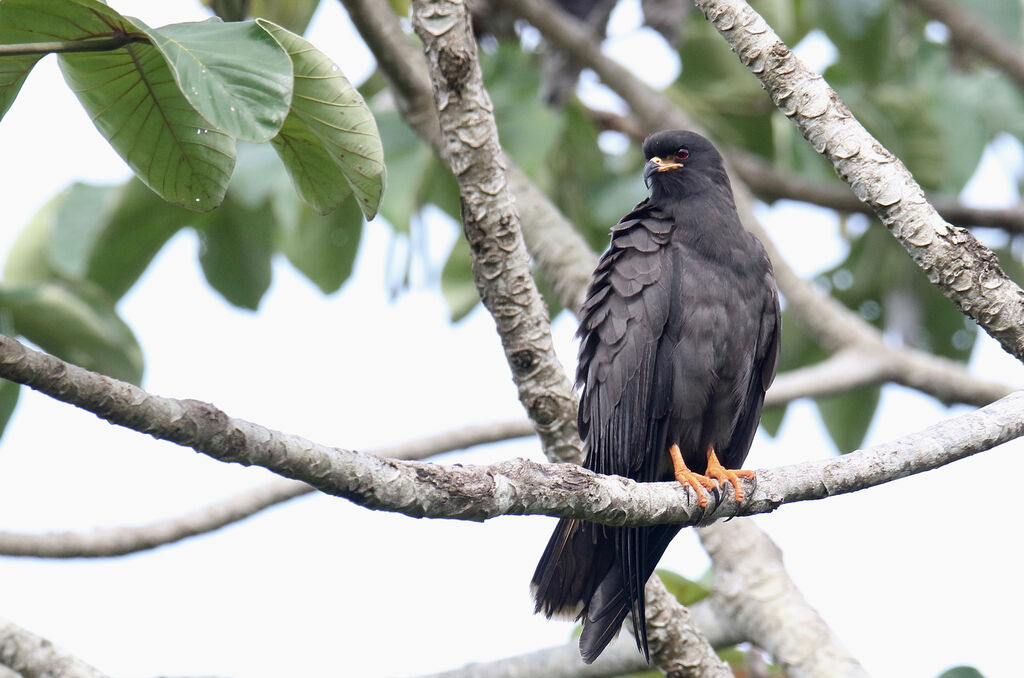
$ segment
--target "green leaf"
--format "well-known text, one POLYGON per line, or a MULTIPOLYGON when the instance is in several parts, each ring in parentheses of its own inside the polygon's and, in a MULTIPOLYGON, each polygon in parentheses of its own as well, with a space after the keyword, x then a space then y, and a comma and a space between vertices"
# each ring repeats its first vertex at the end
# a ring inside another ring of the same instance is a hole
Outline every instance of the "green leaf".
POLYGON ((332 191, 328 183, 335 180, 329 175, 323 179, 316 178, 316 173, 329 168, 325 155, 332 159, 337 169, 326 170, 335 174, 340 170, 346 183, 335 182, 352 190, 360 208, 367 219, 372 219, 377 212, 384 188, 385 176, 383 148, 374 118, 362 97, 330 59, 306 40, 266 20, 258 20, 258 24, 287 52, 293 63, 295 82, 291 108, 280 140, 275 139, 275 145, 302 196, 321 213, 334 208, 347 197, 347 193, 336 188, 332 191), (323 146, 324 153, 307 154, 315 138, 323 146), (293 145, 294 149, 283 152, 284 147, 293 145))
POLYGON ((315 12, 320 4, 320 0, 251 0, 251 16, 267 19, 292 32, 301 35, 305 32, 315 12))
POLYGON ((484 80, 493 103, 495 118, 502 147, 519 165, 529 175, 542 187, 550 185, 551 181, 547 165, 550 151, 554 147, 561 128, 560 114, 542 101, 537 95, 540 85, 540 71, 532 60, 537 57, 522 50, 517 43, 501 42, 494 53, 481 55, 481 67, 484 80))
POLYGON ((20 395, 21 389, 21 385, 4 379, 0 379, 0 438, 1 440, 8 424, 15 411, 20 395))
POLYGON ((142 181, 167 201, 197 211, 210 211, 222 202, 235 159, 235 139, 215 129, 194 110, 179 89, 165 60, 158 50, 148 45, 134 44, 110 53, 60 55, 60 65, 65 78, 91 116, 98 129, 142 181))
MULTIPOLYGON (((234 161, 234 139, 215 129, 191 106, 174 79, 174 75, 160 51, 151 44, 135 42, 114 51, 58 55, 58 60, 66 81, 87 110, 97 128, 134 171, 150 187, 169 201, 201 212, 214 208, 222 199, 234 161)), ((21 42, 107 38, 113 35, 144 36, 138 25, 97 0, 4 0, 0 5, 0 41, 21 42)))
POLYGON ((363 217, 354 200, 349 200, 331 215, 325 216, 318 215, 304 205, 300 205, 298 219, 284 230, 283 250, 290 262, 328 295, 338 290, 351 274, 359 247, 363 228, 363 217))
MULTIPOLYGON (((0 438, 1 440, 8 424, 17 406, 21 390, 21 385, 0 378, 0 438)), ((13 320, 9 312, 4 311, 0 313, 0 333, 9 336, 16 336, 16 331, 13 324, 13 320)))
POLYGON ((778 433, 784 420, 788 408, 788 404, 785 405, 766 407, 762 410, 760 425, 767 435, 774 438, 778 433))
MULTIPOLYGON (((41 56, 28 55, 15 57, 0 57, 0 121, 13 103, 28 74, 41 56)), ((2 29, 0 29, 0 44, 4 43, 2 29)))
POLYGON ((949 669, 940 674, 937 678, 984 678, 983 674, 974 667, 966 666, 958 666, 949 669))
POLYGON ((223 23, 219 18, 211 18, 205 21, 175 24, 153 29, 134 19, 139 29, 146 33, 164 57, 181 91, 190 104, 209 123, 201 127, 213 127, 238 139, 257 142, 268 141, 278 133, 291 105, 292 89, 292 62, 277 43, 255 21, 223 23))
POLYGON ((829 435, 842 455, 860 447, 869 428, 878 403, 881 389, 878 385, 856 389, 841 394, 816 398, 815 401, 829 435))
POLYGON ((477 304, 480 300, 472 272, 470 250, 465 238, 460 235, 456 240, 442 271, 441 280, 442 292, 449 309, 451 321, 456 322, 465 317, 477 304))
POLYGON ((84 276, 95 241, 105 226, 117 187, 96 185, 77 182, 65 191, 56 212, 49 243, 50 261, 60 276, 71 279, 80 279, 84 276))
POLYGON ((682 604, 686 606, 692 605, 710 595, 710 589, 699 583, 684 577, 672 571, 658 568, 656 572, 672 595, 682 604))
POLYGON ((144 364, 141 350, 131 330, 116 313, 113 302, 99 288, 83 283, 73 286, 59 282, 48 282, 28 287, 6 288, 0 291, 0 308, 10 312, 16 332, 46 351, 62 359, 93 371, 136 384, 141 382, 144 364))
POLYGON ((17 236, 8 253, 3 272, 4 283, 10 287, 31 285, 51 280, 59 276, 50 258, 50 245, 57 214, 66 194, 65 191, 54 196, 37 211, 17 236))
POLYGON ((161 199, 139 180, 132 178, 117 190, 104 225, 92 244, 83 277, 103 288, 112 299, 120 299, 137 281, 166 242, 179 230, 195 218, 194 214, 168 203, 161 199))
POLYGON ((394 109, 388 108, 376 111, 376 117, 381 133, 388 170, 389 184, 403 188, 386 192, 381 204, 381 214, 397 232, 408 233, 414 216, 428 203, 435 205, 454 219, 461 220, 461 211, 458 185, 449 169, 438 159, 430 149, 415 136, 394 109))
POLYGON ((271 210, 264 208, 251 208, 229 197, 221 207, 196 224, 200 239, 200 262, 208 283, 233 305, 255 311, 271 282, 272 271, 271 264, 274 246, 276 224, 271 210))

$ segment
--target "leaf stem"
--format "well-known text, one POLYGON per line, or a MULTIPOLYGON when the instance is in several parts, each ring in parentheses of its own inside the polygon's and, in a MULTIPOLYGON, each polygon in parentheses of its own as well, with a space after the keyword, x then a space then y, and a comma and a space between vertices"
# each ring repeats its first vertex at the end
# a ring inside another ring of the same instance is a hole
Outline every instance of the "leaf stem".
POLYGON ((30 43, 0 44, 0 57, 9 56, 42 55, 50 53, 66 53, 112 51, 136 42, 142 42, 149 43, 149 38, 142 33, 117 33, 111 36, 102 38, 92 38, 81 40, 51 41, 30 43))

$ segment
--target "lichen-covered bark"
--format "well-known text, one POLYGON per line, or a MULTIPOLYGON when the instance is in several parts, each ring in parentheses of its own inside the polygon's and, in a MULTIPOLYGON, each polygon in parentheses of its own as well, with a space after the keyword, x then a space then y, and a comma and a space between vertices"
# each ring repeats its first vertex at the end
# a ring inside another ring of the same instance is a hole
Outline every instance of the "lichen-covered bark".
POLYGON ((580 459, 580 446, 575 425, 577 399, 552 347, 548 312, 533 281, 517 215, 509 191, 490 100, 485 90, 476 57, 476 44, 469 27, 468 12, 462 2, 423 1, 414 3, 414 27, 424 43, 444 144, 443 155, 460 186, 463 228, 472 255, 474 278, 482 300, 494 319, 524 408, 536 427, 549 458, 560 460, 580 459))
POLYGON ((758 471, 756 487, 747 482, 748 496, 738 506, 729 491, 719 506, 705 511, 699 507, 693 495, 676 483, 639 483, 617 476, 602 476, 571 464, 544 464, 518 459, 485 466, 436 464, 392 459, 318 444, 300 437, 275 431, 230 416, 207 403, 154 396, 133 385, 90 372, 0 335, 0 376, 91 412, 110 422, 194 449, 222 461, 261 466, 278 474, 308 483, 325 493, 343 497, 368 508, 398 512, 409 516, 481 520, 498 516, 532 514, 579 518, 612 525, 701 524, 727 517, 768 512, 785 503, 820 498, 858 490, 931 469, 993 447, 1024 434, 1024 392, 1016 392, 984 408, 949 419, 903 438, 839 457, 758 471))
POLYGON ((742 0, 697 0, 697 4, 744 64, 756 75, 778 108, 793 121, 814 149, 828 159, 861 201, 867 203, 937 288, 965 314, 974 319, 1012 355, 1024 360, 1024 292, 1003 273, 994 254, 965 229, 946 223, 925 198, 923 192, 903 163, 871 136, 821 76, 807 69, 756 11, 742 0))

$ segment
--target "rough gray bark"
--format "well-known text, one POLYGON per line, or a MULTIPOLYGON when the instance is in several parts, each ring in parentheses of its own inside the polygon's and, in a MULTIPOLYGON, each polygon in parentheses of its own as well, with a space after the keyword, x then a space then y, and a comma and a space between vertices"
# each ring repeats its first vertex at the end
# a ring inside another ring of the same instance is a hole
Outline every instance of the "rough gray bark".
POLYGON ((744 64, 755 74, 778 108, 794 122, 813 148, 828 160, 861 201, 866 202, 934 284, 963 313, 973 319, 1015 357, 1024 360, 1024 292, 1003 273, 994 254, 965 229, 946 223, 926 200, 923 191, 902 163, 869 134, 821 76, 807 69, 756 11, 742 0, 699 0, 695 2, 744 64))
POLYGON ((984 408, 949 419, 897 440, 840 457, 758 471, 757 485, 738 507, 729 492, 715 509, 701 510, 692 494, 677 483, 639 483, 617 476, 601 476, 571 464, 540 464, 526 460, 512 460, 486 466, 443 465, 383 458, 355 451, 329 447, 230 417, 211 405, 193 400, 178 400, 151 395, 133 385, 93 373, 27 347, 0 334, 0 376, 89 411, 110 422, 191 448, 222 461, 262 466, 278 474, 303 481, 328 494, 343 497, 368 508, 398 512, 409 516, 483 520, 500 515, 531 514, 580 518, 606 524, 631 525, 666 523, 701 524, 728 517, 772 511, 782 504, 850 492, 942 466, 1024 434, 1024 392, 1016 392, 984 408))
POLYGON ((105 678, 104 674, 80 660, 58 649, 48 640, 19 627, 8 620, 0 619, 0 665, 4 666, 26 678, 105 678))
POLYGON ((474 279, 482 301, 494 319, 522 403, 539 434, 548 457, 559 460, 579 459, 581 445, 575 430, 577 398, 555 355, 551 339, 548 311, 536 289, 519 226, 519 221, 508 188, 489 97, 483 85, 476 59, 476 47, 463 4, 435 3, 414 3, 414 27, 424 43, 443 140, 442 156, 455 176, 460 188, 463 229, 472 254, 474 279))

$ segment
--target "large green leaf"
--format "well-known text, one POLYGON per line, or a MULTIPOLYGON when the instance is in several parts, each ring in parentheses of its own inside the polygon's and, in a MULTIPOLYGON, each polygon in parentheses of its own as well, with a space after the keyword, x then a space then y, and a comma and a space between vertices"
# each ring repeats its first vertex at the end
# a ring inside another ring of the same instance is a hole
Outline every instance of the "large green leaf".
POLYGON ((937 678, 984 678, 983 674, 974 667, 966 666, 958 666, 949 669, 940 674, 937 678))
POLYGON ((285 229, 283 246, 284 252, 291 263, 312 281, 327 295, 338 290, 351 274, 359 247, 363 228, 363 216, 354 200, 344 202, 332 215, 323 216, 316 214, 304 205, 300 205, 298 218, 285 229))
POLYGON ((656 573, 669 591, 681 604, 688 606, 692 605, 707 597, 711 592, 709 588, 698 582, 689 579, 673 571, 659 568, 656 573))
POLYGON ((11 418, 13 415, 19 399, 21 390, 21 385, 0 378, 0 439, 1 439, 11 418))
MULTIPOLYGON (((21 390, 21 385, 0 378, 0 440, 16 408, 21 390)), ((16 332, 13 324, 13 320, 9 312, 4 311, 0 313, 0 333, 9 336, 15 336, 16 332)))
POLYGON ((299 35, 305 32, 316 10, 320 4, 320 0, 251 0, 251 16, 267 19, 299 35))
MULTIPOLYGON (((30 55, 15 57, 0 57, 0 121, 2 119, 14 101, 28 74, 41 57, 30 55)), ((0 44, 4 43, 2 27, 0 29, 0 44)))
POLYGON ((179 230, 197 217, 192 213, 170 204, 161 199, 140 181, 134 178, 118 188, 102 229, 93 241, 86 264, 84 277, 106 291, 112 299, 120 299, 136 282, 165 243, 179 230))
POLYGON ((4 284, 11 287, 31 285, 51 280, 59 276, 50 258, 50 246, 59 209, 66 195, 65 191, 54 196, 39 209, 17 236, 9 251, 4 265, 3 278, 4 284))
POLYGON ((860 447, 873 419, 873 415, 877 407, 881 389, 878 385, 855 389, 846 393, 817 398, 815 402, 827 430, 836 447, 842 455, 860 447))
MULTIPOLYGON (((377 109, 376 118, 379 126, 388 168, 389 183, 402 189, 385 192, 380 207, 381 214, 397 232, 408 233, 413 216, 421 209, 425 201, 429 202, 431 198, 424 189, 429 177, 447 171, 440 167, 432 151, 415 136, 393 108, 377 109)), ((455 195, 458 200, 457 186, 455 195)))
POLYGON ((374 118, 362 97, 330 59, 306 40, 266 20, 257 21, 285 50, 293 62, 295 82, 291 109, 282 132, 274 143, 301 194, 320 212, 326 212, 340 204, 347 196, 346 187, 352 191, 363 214, 370 220, 376 214, 384 188, 385 176, 383 148, 374 118), (324 152, 311 152, 317 139, 324 152), (339 171, 346 182, 338 182, 335 177, 339 171), (328 173, 323 178, 316 176, 320 172, 328 173), (334 169, 326 162, 333 159, 334 169))
POLYGON ((76 182, 65 192, 56 212, 49 243, 50 261, 62 278, 79 279, 84 277, 90 255, 96 240, 106 224, 117 187, 108 185, 96 185, 76 182))
POLYGON ((182 93, 195 110, 212 126, 238 139, 257 142, 268 141, 278 133, 290 107, 292 94, 292 62, 272 37, 253 21, 224 23, 216 17, 202 22, 180 23, 152 29, 137 20, 133 22, 147 34, 166 60, 182 93))
POLYGON ((247 309, 256 310, 271 281, 272 274, 271 261, 274 250, 276 224, 271 209, 246 207, 240 200, 234 200, 229 197, 221 207, 196 224, 201 243, 200 262, 208 282, 231 304, 247 309))
MULTIPOLYGON (((135 42, 113 51, 58 55, 63 75, 103 135, 142 180, 165 199, 198 212, 213 209, 222 199, 234 161, 234 139, 212 127, 190 104, 175 81, 173 73, 162 53, 150 44, 135 42)), ((140 27, 97 0, 4 0, 0 5, 1 39, 6 42, 69 40, 77 41, 121 35, 143 37, 140 27)))
POLYGON ((98 129, 142 181, 169 202, 197 211, 209 211, 222 202, 235 159, 235 139, 215 129, 194 110, 182 93, 161 53, 153 46, 136 44, 108 53, 60 55, 60 64, 65 78, 91 116, 98 129))
POLYGON ((144 363, 141 350, 131 330, 116 313, 113 302, 100 290, 84 282, 74 285, 58 282, 48 282, 28 287, 6 288, 0 291, 0 308, 11 314, 15 331, 48 352, 76 365, 119 379, 137 384, 141 381, 144 363))

